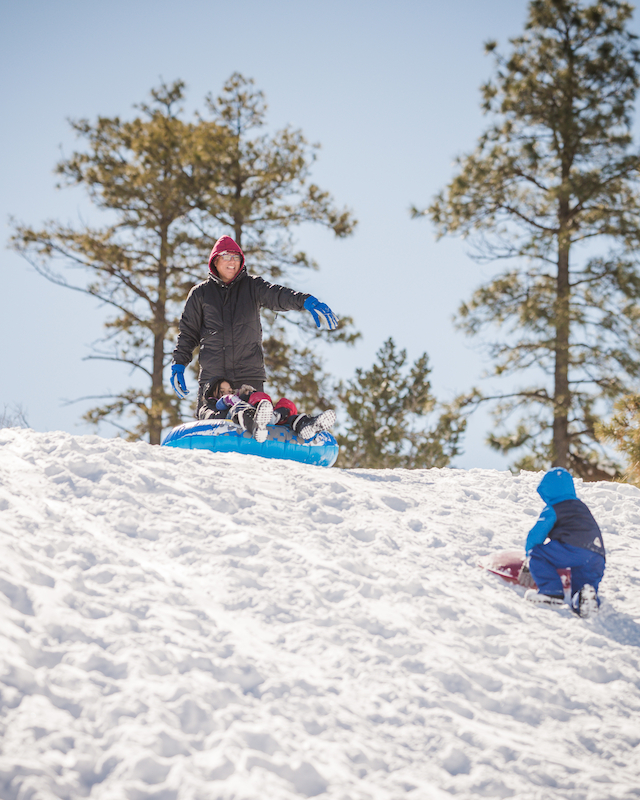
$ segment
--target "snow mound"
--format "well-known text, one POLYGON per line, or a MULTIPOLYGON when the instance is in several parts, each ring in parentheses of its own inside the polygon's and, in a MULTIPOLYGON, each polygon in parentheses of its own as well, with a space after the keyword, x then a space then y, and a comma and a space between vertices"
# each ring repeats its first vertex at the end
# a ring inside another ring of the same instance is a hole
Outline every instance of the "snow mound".
POLYGON ((339 471, 237 455, 175 450, 113 440, 0 429, 0 797, 4 800, 77 800, 288 800, 311 797, 352 800, 504 798, 598 800, 640 797, 640 684, 638 666, 640 651, 640 491, 620 484, 576 484, 603 529, 608 555, 601 615, 585 622, 568 612, 533 608, 521 600, 523 591, 476 567, 493 550, 519 548, 542 505, 535 491, 539 476, 481 470, 339 471))

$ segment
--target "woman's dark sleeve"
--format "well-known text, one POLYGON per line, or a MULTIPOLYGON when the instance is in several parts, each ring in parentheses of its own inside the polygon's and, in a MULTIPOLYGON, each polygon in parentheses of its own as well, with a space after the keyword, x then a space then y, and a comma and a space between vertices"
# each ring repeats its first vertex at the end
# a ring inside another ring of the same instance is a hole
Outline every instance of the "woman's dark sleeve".
POLYGON ((192 289, 187 298, 183 312, 179 322, 179 331, 176 346, 173 352, 173 361, 178 364, 188 365, 193 357, 193 352, 200 343, 200 334, 202 326, 202 300, 197 286, 192 289))
POLYGON ((304 293, 295 291, 289 288, 276 284, 269 283, 259 276, 249 276, 255 283, 255 292, 260 306, 268 308, 274 311, 304 310, 304 302, 311 295, 304 293))

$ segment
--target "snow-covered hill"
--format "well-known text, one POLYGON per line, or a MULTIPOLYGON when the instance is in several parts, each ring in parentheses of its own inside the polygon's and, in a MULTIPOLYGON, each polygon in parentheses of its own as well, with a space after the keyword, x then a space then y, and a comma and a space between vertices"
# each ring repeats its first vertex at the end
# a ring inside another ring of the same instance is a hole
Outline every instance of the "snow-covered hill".
POLYGON ((579 496, 589 504, 604 531, 608 554, 601 615, 592 621, 524 604, 522 591, 477 568, 478 561, 493 550, 518 548, 542 505, 534 490, 540 476, 479 470, 339 471, 242 456, 182 451, 58 433, 0 429, 0 797, 4 800, 100 799, 105 800, 279 800, 310 797, 352 800, 503 798, 601 800, 640 797, 640 491, 624 485, 578 484, 579 496))

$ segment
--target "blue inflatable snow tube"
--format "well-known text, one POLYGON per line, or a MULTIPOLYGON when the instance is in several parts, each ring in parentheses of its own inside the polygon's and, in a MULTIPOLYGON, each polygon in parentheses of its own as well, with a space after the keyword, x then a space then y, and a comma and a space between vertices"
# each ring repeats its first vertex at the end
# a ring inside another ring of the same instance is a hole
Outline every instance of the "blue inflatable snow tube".
POLYGON ((255 441, 252 436, 229 420, 191 421, 171 429, 161 444, 166 446, 189 449, 205 449, 215 452, 236 452, 268 458, 286 459, 317 466, 331 467, 338 458, 339 447, 333 435, 325 431, 318 433, 313 439, 306 441, 300 439, 288 427, 268 425, 268 439, 262 443, 255 441))

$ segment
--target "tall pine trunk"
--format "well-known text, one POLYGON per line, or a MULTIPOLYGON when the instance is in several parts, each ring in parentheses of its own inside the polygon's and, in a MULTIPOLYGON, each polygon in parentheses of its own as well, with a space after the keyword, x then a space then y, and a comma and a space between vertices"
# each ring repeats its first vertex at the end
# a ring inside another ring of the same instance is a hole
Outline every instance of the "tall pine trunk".
POLYGON ((168 241, 168 226, 164 225, 161 230, 160 258, 158 262, 157 279, 157 299, 154 305, 153 314, 153 334, 152 377, 149 418, 149 440, 151 445, 160 445, 162 436, 162 420, 164 393, 163 376, 165 349, 165 340, 167 328, 166 311, 167 293, 167 263, 168 241))
POLYGON ((569 381, 569 354, 570 308, 569 259, 569 244, 561 238, 558 256, 556 284, 555 325, 555 349, 554 390, 553 439, 552 443, 553 455, 553 466, 557 466, 567 468, 569 452, 569 411, 571 404, 569 381))

